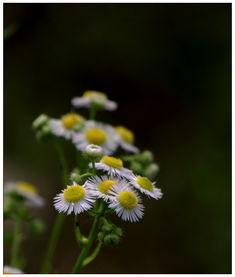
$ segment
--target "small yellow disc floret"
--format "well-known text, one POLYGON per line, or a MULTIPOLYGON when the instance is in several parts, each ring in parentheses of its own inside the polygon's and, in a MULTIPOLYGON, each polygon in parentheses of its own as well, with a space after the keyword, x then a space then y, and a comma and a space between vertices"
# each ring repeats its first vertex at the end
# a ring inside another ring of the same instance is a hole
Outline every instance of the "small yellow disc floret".
POLYGON ((123 167, 123 163, 121 159, 119 159, 112 157, 108 156, 104 156, 101 160, 101 163, 103 163, 111 167, 116 168, 121 168, 123 167))
POLYGON ((108 194, 108 190, 115 184, 116 184, 116 181, 110 180, 106 180, 104 181, 100 183, 99 182, 98 189, 98 190, 104 194, 108 194))
POLYGON ((129 191, 124 191, 120 193, 117 198, 118 198, 119 203, 126 209, 133 209, 137 206, 138 202, 138 200, 136 196, 133 192, 129 191))
POLYGON ((147 178, 145 177, 140 177, 140 176, 136 178, 136 182, 140 185, 140 187, 146 190, 151 191, 153 190, 153 185, 151 181, 147 178))
POLYGON ((84 198, 85 194, 85 191, 83 187, 79 185, 72 185, 74 186, 69 186, 64 192, 64 199, 68 201, 69 202, 75 202, 79 201, 84 198))
POLYGON ((134 142, 134 136, 133 132, 126 128, 122 126, 118 126, 117 125, 116 130, 121 136, 123 140, 131 144, 135 143, 134 142))
POLYGON ((72 129, 75 125, 80 123, 82 119, 81 118, 78 114, 70 113, 67 114, 62 117, 62 122, 63 126, 67 129, 72 129))
POLYGON ((20 191, 25 192, 31 194, 37 194, 38 192, 37 188, 31 184, 26 182, 18 182, 17 185, 17 187, 20 191))
POLYGON ((106 94, 102 92, 96 91, 94 91, 88 90, 84 92, 83 97, 90 99, 94 97, 99 97, 105 99, 107 99, 107 95, 106 94))
POLYGON ((85 135, 87 140, 92 144, 101 145, 105 143, 107 139, 107 135, 106 134, 102 129, 96 128, 92 128, 87 131, 86 131, 85 135))

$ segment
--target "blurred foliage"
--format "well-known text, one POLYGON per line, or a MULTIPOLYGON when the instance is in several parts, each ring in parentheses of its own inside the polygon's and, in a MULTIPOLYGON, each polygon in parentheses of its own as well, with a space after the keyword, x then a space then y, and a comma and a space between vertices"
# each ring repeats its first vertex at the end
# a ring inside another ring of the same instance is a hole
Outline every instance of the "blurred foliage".
MULTIPOLYGON (((83 273, 231 273, 231 3, 220 4, 36 4, 4 3, 4 29, 15 24, 21 27, 4 42, 4 180, 26 179, 39 186, 40 192, 47 200, 47 206, 39 214, 49 226, 39 240, 30 237, 24 246, 24 255, 32 258, 26 266, 26 273, 36 273, 56 213, 52 205, 52 198, 58 191, 60 179, 58 160, 50 143, 38 143, 31 129, 32 121, 42 113, 57 117, 70 110, 70 99, 88 89, 104 91, 119 104, 119 111, 112 113, 100 113, 98 119, 117 125, 123 124, 135 132, 137 145, 142 149, 153 149, 155 159, 160 165, 160 171, 156 179, 164 194, 163 200, 146 202, 145 218, 138 224, 125 223, 118 220, 114 223, 124 229, 122 241, 117 248, 104 248, 95 262, 85 268, 83 273)), ((55 271, 67 273, 74 263, 77 255, 72 228, 65 228, 55 259, 55 271)), ((73 147, 64 143, 69 157, 73 157, 73 147)), ((82 218, 81 223, 86 232, 90 222, 82 218)), ((66 226, 72 226, 73 219, 68 217, 66 226)), ((4 259, 8 262, 8 250, 5 246, 4 259)))

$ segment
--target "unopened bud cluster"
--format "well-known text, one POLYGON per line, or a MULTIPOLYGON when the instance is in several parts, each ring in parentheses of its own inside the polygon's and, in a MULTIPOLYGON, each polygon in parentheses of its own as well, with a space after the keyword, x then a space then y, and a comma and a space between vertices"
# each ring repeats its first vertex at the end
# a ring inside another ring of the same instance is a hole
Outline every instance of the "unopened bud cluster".
POLYGON ((118 227, 114 224, 110 223, 107 223, 103 225, 101 231, 98 235, 98 239, 103 243, 106 245, 114 245, 118 244, 122 235, 122 229, 118 227))

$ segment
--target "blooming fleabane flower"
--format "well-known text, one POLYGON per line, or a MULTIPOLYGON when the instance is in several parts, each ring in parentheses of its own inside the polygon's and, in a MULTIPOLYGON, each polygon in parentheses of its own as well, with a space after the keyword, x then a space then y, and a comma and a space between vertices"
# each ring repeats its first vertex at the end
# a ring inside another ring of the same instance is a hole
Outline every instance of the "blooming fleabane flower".
MULTIPOLYGON (((95 167, 97 170, 101 170, 107 172, 108 175, 114 177, 112 176, 117 176, 124 177, 128 179, 129 178, 133 175, 133 173, 132 171, 128 169, 123 167, 123 163, 121 159, 118 159, 114 157, 108 156, 103 156, 101 160, 99 162, 95 163, 95 167)), ((91 167, 92 165, 90 164, 89 166, 91 167)))
POLYGON ((78 114, 74 113, 69 113, 62 116, 61 119, 51 119, 50 118, 49 123, 51 130, 51 132, 56 136, 63 137, 70 140, 75 133, 81 126, 82 129, 82 125, 84 121, 84 118, 78 114))
POLYGON ((116 129, 117 134, 118 132, 119 138, 119 143, 121 147, 122 148, 126 151, 128 152, 137 153, 139 152, 139 150, 136 146, 132 145, 134 144, 134 135, 132 131, 122 126, 117 126, 116 129))
POLYGON ((90 144, 98 145, 98 146, 102 147, 104 155, 108 155, 113 153, 116 151, 118 144, 118 139, 116 135, 116 133, 113 127, 109 125, 93 121, 87 121, 85 124, 83 129, 78 133, 74 134, 73 138, 73 142, 78 150, 83 151, 84 151, 86 147, 90 144))
POLYGON ((95 200, 91 192, 87 186, 85 185, 82 186, 77 184, 76 182, 73 182, 73 185, 67 186, 68 187, 54 197, 54 204, 55 208, 59 213, 64 212, 68 214, 68 215, 74 212, 74 214, 79 214, 87 210, 91 209, 93 204, 95 200))
POLYGON ((6 265, 7 266, 4 266, 3 270, 3 274, 23 274, 24 272, 19 269, 11 267, 6 265))
POLYGON ((137 189, 148 196, 158 200, 162 198, 163 194, 161 191, 161 189, 155 187, 155 183, 157 182, 151 182, 147 177, 137 176, 133 175, 130 179, 130 184, 134 186, 137 189))
POLYGON ((5 193, 15 193, 27 200, 27 204, 30 206, 42 207, 44 204, 44 199, 38 194, 38 190, 35 186, 30 183, 23 181, 19 181, 21 182, 7 182, 5 186, 5 193))
POLYGON ((125 184, 119 184, 114 186, 109 190, 109 194, 113 197, 108 207, 111 209, 114 209, 115 213, 125 221, 135 222, 142 218, 143 217, 143 213, 144 207, 141 203, 142 202, 140 196, 132 189, 127 185, 125 184))
POLYGON ((112 188, 115 185, 119 185, 117 184, 123 185, 123 184, 127 185, 127 181, 124 179, 116 177, 98 176, 92 176, 94 177, 90 177, 85 183, 87 186, 92 192, 95 197, 105 199, 103 200, 107 201, 111 198, 112 198, 111 194, 109 192, 112 188))
POLYGON ((74 107, 78 108, 82 107, 89 108, 93 106, 97 107, 95 108, 105 109, 109 111, 112 111, 116 109, 117 107, 117 103, 113 101, 110 101, 105 93, 100 92, 91 90, 86 90, 88 91, 85 91, 82 97, 74 97, 71 102, 74 107))

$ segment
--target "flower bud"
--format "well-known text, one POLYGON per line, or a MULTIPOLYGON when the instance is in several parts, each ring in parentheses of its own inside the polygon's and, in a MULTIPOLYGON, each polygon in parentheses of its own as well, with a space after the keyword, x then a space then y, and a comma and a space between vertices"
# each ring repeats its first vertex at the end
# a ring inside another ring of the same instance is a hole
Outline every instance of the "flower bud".
POLYGON ((144 174, 146 177, 150 178, 150 179, 155 177, 159 171, 159 167, 158 164, 154 163, 151 164, 145 169, 144 174))
POLYGON ((141 153, 141 161, 144 163, 150 163, 152 162, 154 158, 152 152, 147 150, 141 153))
POLYGON ((82 242, 81 240, 82 245, 84 245, 88 243, 88 239, 86 237, 82 236, 82 242))
POLYGON ((80 175, 76 172, 72 172, 70 175, 70 177, 71 181, 75 181, 77 183, 81 183, 81 179, 80 175))
POLYGON ((103 151, 102 147, 101 147, 97 145, 92 144, 88 145, 85 149, 84 153, 85 153, 89 159, 94 160, 99 160, 101 159, 103 155, 103 151))
POLYGON ((50 124, 46 124, 42 126, 40 130, 37 131, 36 135, 37 139, 43 141, 48 139, 52 136, 51 129, 49 125, 50 124))
POLYGON ((132 162, 131 162, 130 166, 131 170, 132 170, 137 173, 141 174, 142 172, 142 166, 139 162, 135 161, 134 161, 132 162))
POLYGON ((33 121, 32 125, 33 129, 38 129, 48 122, 48 118, 49 119, 47 115, 46 114, 42 114, 39 116, 33 121))
POLYGON ((104 238, 104 244, 109 245, 114 245, 118 243, 120 239, 119 236, 118 236, 114 233, 109 233, 111 234, 107 234, 104 238))

